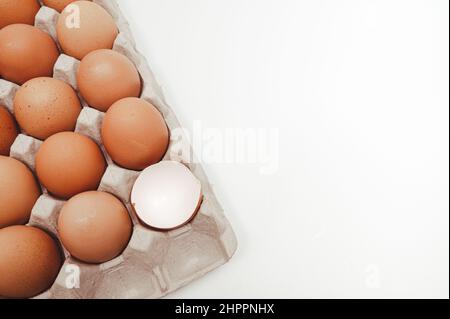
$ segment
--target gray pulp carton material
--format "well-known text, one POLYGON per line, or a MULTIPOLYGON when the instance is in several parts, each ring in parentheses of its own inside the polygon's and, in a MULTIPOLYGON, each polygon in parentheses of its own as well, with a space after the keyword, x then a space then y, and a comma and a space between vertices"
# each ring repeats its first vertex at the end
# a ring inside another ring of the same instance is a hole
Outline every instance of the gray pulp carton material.
MULTIPOLYGON (((157 232, 140 224, 129 203, 131 189, 139 173, 116 166, 108 156, 101 143, 100 129, 104 114, 90 107, 82 99, 83 109, 76 124, 76 131, 90 137, 100 145, 107 160, 108 166, 98 190, 109 192, 121 199, 128 209, 134 224, 134 231, 128 246, 120 257, 101 265, 90 265, 74 260, 64 248, 65 262, 55 283, 49 290, 35 298, 160 298, 186 285, 227 262, 233 255, 237 247, 236 237, 220 206, 204 172, 201 165, 184 161, 172 142, 164 159, 177 160, 184 163, 201 182, 204 195, 204 201, 196 218, 186 226, 170 232, 157 232)), ((120 31, 113 49, 127 56, 137 67, 143 80, 142 98, 150 102, 161 111, 171 132, 181 127, 171 108, 166 104, 160 88, 144 57, 136 51, 134 42, 127 22, 114 0, 97 0, 96 2, 107 10, 114 18, 120 31)), ((57 220, 60 211, 65 202, 54 198, 43 188, 43 194, 34 206, 29 224, 43 229, 57 237, 57 220)), ((21 134, 16 140, 11 150, 11 156, 25 163, 34 171, 35 167, 35 155, 43 141, 21 134)), ((54 77, 67 82, 77 90, 76 73, 79 61, 62 53, 54 67, 54 77)), ((36 26, 48 33, 56 40, 55 24, 59 13, 51 9, 43 6, 36 17, 36 26)), ((0 79, 0 103, 13 112, 13 98, 19 86, 0 79)))

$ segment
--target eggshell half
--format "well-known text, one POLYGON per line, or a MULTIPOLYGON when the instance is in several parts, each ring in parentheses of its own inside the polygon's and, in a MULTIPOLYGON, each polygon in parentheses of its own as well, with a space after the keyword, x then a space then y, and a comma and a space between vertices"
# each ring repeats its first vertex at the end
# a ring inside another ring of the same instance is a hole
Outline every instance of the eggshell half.
POLYGON ((131 202, 136 214, 143 223, 153 228, 161 230, 169 230, 177 228, 184 225, 193 219, 200 207, 202 199, 201 183, 189 170, 187 167, 180 163, 172 161, 163 161, 144 170, 137 179, 133 187, 131 197, 131 202))

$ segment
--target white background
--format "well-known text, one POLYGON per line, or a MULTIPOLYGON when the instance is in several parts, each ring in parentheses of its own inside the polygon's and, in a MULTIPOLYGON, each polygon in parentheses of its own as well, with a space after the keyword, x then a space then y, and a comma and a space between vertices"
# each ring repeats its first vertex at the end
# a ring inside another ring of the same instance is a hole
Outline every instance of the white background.
POLYGON ((449 297, 449 90, 449 2, 445 0, 226 0, 118 0, 129 20, 140 50, 148 59, 171 105, 186 128, 191 129, 195 120, 210 128, 278 128, 280 133, 278 173, 269 176, 261 175, 257 165, 206 164, 205 168, 239 238, 239 250, 230 263, 170 296, 176 298, 331 298, 449 297))

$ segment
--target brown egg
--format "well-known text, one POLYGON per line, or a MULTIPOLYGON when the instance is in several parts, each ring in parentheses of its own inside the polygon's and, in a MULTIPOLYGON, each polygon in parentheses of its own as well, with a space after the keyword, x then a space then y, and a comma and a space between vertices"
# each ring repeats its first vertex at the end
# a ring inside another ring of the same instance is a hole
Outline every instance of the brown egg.
POLYGON ((160 161, 164 156, 168 148, 169 142, 169 132, 164 119, 160 112, 151 104, 142 99, 136 98, 125 98, 113 104, 106 114, 103 123, 101 132, 104 145, 108 153, 115 162, 122 167, 134 170, 141 170, 160 161))
POLYGON ((25 133, 39 139, 44 140, 54 134, 65 131, 74 131, 77 119, 81 111, 81 105, 77 95, 70 85, 62 81, 56 79, 45 77, 39 77, 31 80, 25 83, 17 92, 14 99, 14 113, 18 123, 25 133))
POLYGON ((34 176, 27 166, 19 161, 9 157, 0 156, 0 229, 6 227, 14 225, 26 224, 30 217, 32 209, 40 195, 41 194, 40 189, 34 176))
POLYGON ((78 195, 72 198, 66 203, 61 211, 58 221, 58 230, 62 243, 72 256, 84 262, 97 264, 106 262, 111 260, 118 256, 126 247, 130 239, 132 231, 132 223, 127 210, 120 200, 108 193, 100 192, 87 192, 78 195))
POLYGON ((0 296, 8 298, 30 298, 44 292, 52 286, 59 272, 62 265, 62 259, 60 250, 58 245, 52 237, 45 232, 37 228, 24 226, 12 226, 0 230, 0 296))
POLYGON ((57 47, 52 38, 46 33, 32 26, 21 24, 14 24, 6 27, 0 30, 0 75, 5 79, 20 85, 33 78, 43 76, 47 76, 51 77, 53 74, 53 67, 59 55, 57 47))
POLYGON ((39 179, 46 189, 55 196, 66 199, 83 192, 97 189, 99 185, 106 168, 105 160, 101 151, 97 144, 89 138, 81 134, 70 132, 62 132, 52 136, 45 141, 40 148, 36 156, 36 171, 39 179))
POLYGON ((42 1, 45 6, 52 8, 59 12, 62 12, 65 7, 70 4, 78 0, 44 0, 42 1))
POLYGON ((83 58, 78 69, 77 76, 78 87, 82 96, 90 106, 104 112, 106 112, 112 104, 121 99, 127 97, 139 97, 141 90, 141 82, 139 74, 135 66, 128 58, 121 54, 112 50, 101 49, 90 53, 83 58))
POLYGON ((21 23, 25 24, 34 25, 36 15, 40 8, 40 6, 37 0, 0 0, 0 29, 8 25, 13 24, 21 23))
POLYGON ((115 40, 118 34, 118 30, 113 19, 109 13, 98 4, 88 1, 76 1, 70 6, 63 10, 58 20, 57 27, 57 34, 61 47, 65 53, 80 60, 89 53, 98 49, 112 49, 115 40), (77 6, 78 10, 73 10, 74 6, 77 6))
POLYGON ((15 140, 18 134, 18 131, 16 123, 13 117, 4 106, 0 106, 0 155, 9 156, 11 147, 15 140))

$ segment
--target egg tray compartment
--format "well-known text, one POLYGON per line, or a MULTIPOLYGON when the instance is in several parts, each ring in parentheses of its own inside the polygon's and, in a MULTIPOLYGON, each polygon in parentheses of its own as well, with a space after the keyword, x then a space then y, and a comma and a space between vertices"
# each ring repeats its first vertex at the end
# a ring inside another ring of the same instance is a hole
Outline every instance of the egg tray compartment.
MULTIPOLYGON (((227 262, 233 255, 237 248, 237 239, 227 219, 200 164, 192 164, 179 153, 180 149, 192 149, 187 139, 171 141, 164 160, 174 160, 184 163, 201 182, 204 198, 200 210, 192 222, 178 229, 167 232, 155 231, 141 224, 131 208, 130 197, 131 189, 140 172, 124 169, 114 164, 102 145, 100 131, 104 113, 89 107, 80 96, 83 108, 76 125, 76 132, 89 136, 100 145, 107 161, 108 165, 98 190, 114 194, 126 205, 134 225, 132 237, 125 251, 116 259, 100 265, 85 264, 75 259, 63 248, 65 262, 53 286, 46 292, 35 298, 40 299, 92 298, 96 299, 125 298, 160 298, 186 285, 227 262), (186 143, 182 148, 179 143, 186 143)), ((119 29, 119 34, 112 49, 127 56, 136 66, 142 78, 143 86, 141 97, 156 106, 164 117, 171 132, 182 127, 170 107, 166 103, 162 93, 146 60, 137 50, 127 22, 120 10, 115 0, 93 0, 112 15, 119 29)), ((33 208, 29 225, 41 228, 58 237, 56 225, 59 213, 65 202, 52 197, 42 186, 43 193, 33 208)), ((42 141, 20 133, 11 149, 11 157, 18 159, 35 171, 35 156, 42 141)), ((76 73, 79 61, 62 53, 54 67, 54 77, 69 83, 77 92, 76 73)), ((59 13, 52 9, 43 6, 36 17, 35 25, 52 36, 57 42, 55 27, 59 13)), ((13 99, 19 87, 0 78, 0 105, 5 105, 13 114, 13 99)))

